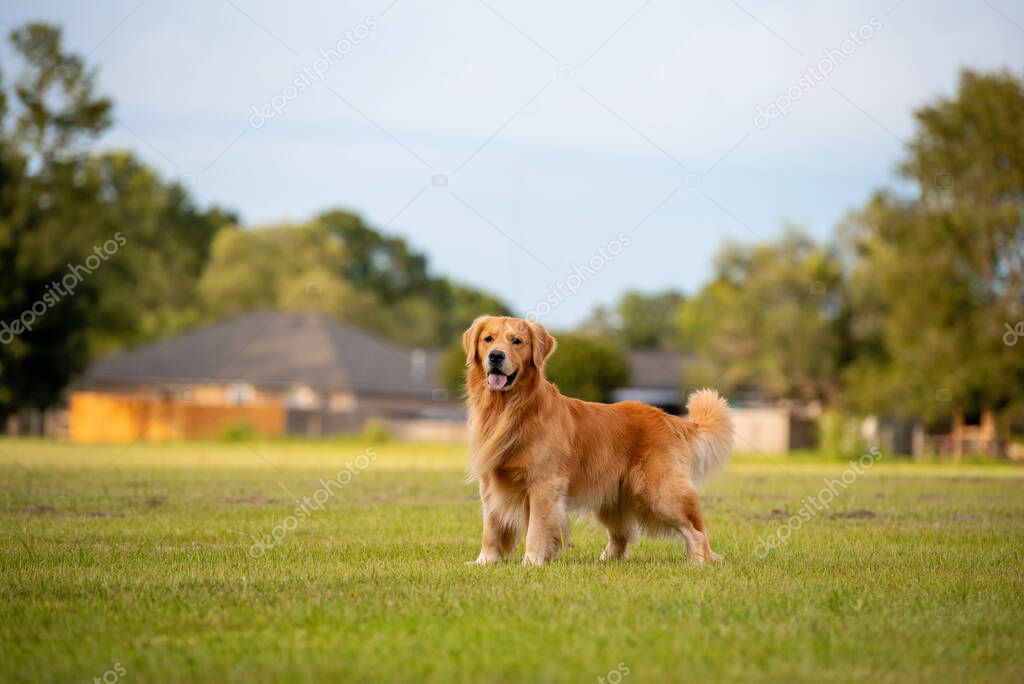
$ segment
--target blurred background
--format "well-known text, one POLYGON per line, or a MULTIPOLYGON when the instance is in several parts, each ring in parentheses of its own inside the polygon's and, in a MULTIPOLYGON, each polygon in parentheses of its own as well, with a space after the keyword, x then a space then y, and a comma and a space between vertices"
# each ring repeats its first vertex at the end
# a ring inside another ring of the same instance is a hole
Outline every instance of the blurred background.
POLYGON ((69 2, 8 2, 2 7, 0 173, 0 425, 8 432, 90 444, 191 439, 310 438, 356 433, 417 439, 463 440, 461 331, 480 313, 526 316, 550 327, 561 342, 548 371, 565 393, 593 400, 637 399, 679 413, 688 391, 707 384, 721 389, 735 408, 739 451, 858 453, 868 444, 918 456, 1024 458, 1024 79, 1024 12, 1011 2, 869 2, 846 6, 749 2, 686 7, 667 3, 523 5, 479 0, 440 6, 397 0, 356 4, 130 0, 93 5, 69 2))

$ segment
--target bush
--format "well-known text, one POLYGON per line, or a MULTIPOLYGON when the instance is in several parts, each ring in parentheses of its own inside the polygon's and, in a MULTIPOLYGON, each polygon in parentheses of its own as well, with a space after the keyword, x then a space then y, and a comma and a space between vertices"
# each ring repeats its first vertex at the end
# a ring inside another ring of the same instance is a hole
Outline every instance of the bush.
POLYGON ((446 351, 441 363, 440 371, 442 384, 451 397, 460 397, 464 392, 466 365, 466 353, 460 341, 455 341, 446 351))
POLYGON ((393 437, 384 420, 375 418, 367 421, 364 426, 361 434, 361 438, 366 441, 376 444, 388 443, 393 437))
POLYGON ((232 442, 244 442, 253 440, 256 436, 255 430, 249 422, 245 421, 241 421, 224 426, 220 435, 221 441, 232 442))
POLYGON ((847 415, 835 410, 822 412, 817 421, 817 444, 819 452, 832 458, 845 458, 863 453, 868 447, 860 435, 859 430, 859 421, 856 417, 847 415))
POLYGON ((614 343, 599 337, 577 333, 570 333, 557 336, 558 344, 556 351, 549 359, 546 366, 546 375, 552 382, 556 383, 563 394, 589 401, 599 401, 607 399, 612 390, 626 386, 629 381, 629 368, 627 355, 614 343))

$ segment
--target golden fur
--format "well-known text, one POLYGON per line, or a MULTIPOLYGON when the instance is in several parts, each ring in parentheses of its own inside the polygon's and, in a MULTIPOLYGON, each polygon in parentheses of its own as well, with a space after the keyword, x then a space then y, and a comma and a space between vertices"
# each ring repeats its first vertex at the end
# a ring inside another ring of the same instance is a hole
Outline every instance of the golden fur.
POLYGON ((607 530, 608 542, 601 559, 622 559, 639 532, 681 535, 695 564, 719 559, 709 545, 695 485, 723 465, 731 450, 732 430, 727 404, 712 390, 700 390, 689 397, 687 420, 638 402, 599 404, 565 397, 543 375, 544 362, 556 348, 556 341, 541 324, 519 318, 482 316, 465 332, 463 340, 467 355, 467 384, 471 445, 470 476, 478 479, 483 511, 483 545, 476 563, 489 563, 507 558, 525 532, 525 563, 539 565, 551 560, 568 539, 568 510, 589 509, 607 530), (492 373, 491 352, 502 359, 499 372, 492 373), (500 375, 513 382, 500 387, 500 375))

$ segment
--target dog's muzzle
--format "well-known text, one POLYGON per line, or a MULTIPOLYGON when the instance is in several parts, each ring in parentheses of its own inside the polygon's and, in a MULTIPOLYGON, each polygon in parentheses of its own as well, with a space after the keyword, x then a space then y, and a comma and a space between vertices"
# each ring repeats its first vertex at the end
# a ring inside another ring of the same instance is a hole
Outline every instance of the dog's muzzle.
POLYGON ((496 391, 508 390, 512 385, 517 377, 518 371, 508 374, 504 374, 498 369, 493 368, 488 372, 487 379, 487 383, 489 388, 496 391))

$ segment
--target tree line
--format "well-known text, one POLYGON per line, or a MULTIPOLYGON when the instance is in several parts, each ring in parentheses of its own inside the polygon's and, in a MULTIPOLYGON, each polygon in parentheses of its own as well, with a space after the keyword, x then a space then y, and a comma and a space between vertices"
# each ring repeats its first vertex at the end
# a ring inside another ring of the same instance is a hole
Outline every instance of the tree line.
MULTIPOLYGON (((822 241, 791 225, 772 241, 725 244, 716 256, 712 278, 695 292, 627 293, 573 331, 563 331, 549 370, 570 394, 596 400, 628 382, 627 349, 667 349, 686 354, 684 389, 711 384, 737 400, 795 401, 841 411, 881 413, 941 423, 958 413, 996 412, 1004 426, 1024 409, 1024 311, 1024 82, 1016 73, 963 71, 955 94, 937 99, 915 111, 916 129, 898 166, 899 187, 879 189, 822 241)), ((17 71, 13 81, 5 68, 0 79, 0 421, 18 410, 46 408, 59 402, 69 381, 97 356, 239 313, 260 309, 301 308, 326 313, 404 345, 446 347, 479 313, 510 314, 509 306, 492 295, 431 273, 427 258, 403 240, 376 230, 351 211, 329 210, 305 222, 249 228, 220 206, 201 207, 181 183, 167 180, 127 151, 96 151, 96 138, 112 124, 113 103, 95 91, 95 71, 63 47, 59 28, 32 23, 10 33, 17 71)), ((445 382, 456 389, 465 358, 454 348, 445 364, 445 382)))
POLYGON ((877 189, 863 207, 850 212, 827 241, 819 241, 794 226, 787 227, 777 239, 749 244, 726 244, 717 255, 711 280, 688 298, 677 292, 625 294, 612 309, 601 309, 583 326, 592 332, 619 340, 621 348, 650 347, 687 352, 685 387, 711 384, 733 397, 813 403, 828 409, 920 419, 933 424, 947 423, 953 416, 993 411, 1005 436, 1011 420, 1024 423, 1024 339, 1024 261, 1024 80, 1010 72, 982 73, 964 70, 955 95, 939 98, 915 111, 916 130, 898 166, 901 187, 877 189))
POLYGON ((22 410, 44 409, 59 403, 69 382, 96 357, 224 317, 258 309, 299 308, 323 312, 403 344, 436 347, 459 335, 480 311, 509 312, 504 303, 487 293, 430 273, 427 258, 400 239, 375 230, 350 211, 330 210, 300 224, 244 228, 232 212, 219 207, 202 207, 180 182, 166 180, 129 152, 96 150, 97 139, 113 122, 113 102, 96 92, 96 71, 64 48, 60 29, 46 24, 28 24, 11 32, 10 41, 17 63, 0 72, 0 430, 7 416, 22 410))

